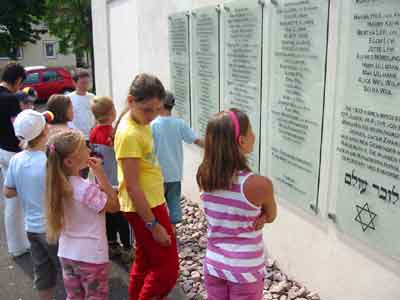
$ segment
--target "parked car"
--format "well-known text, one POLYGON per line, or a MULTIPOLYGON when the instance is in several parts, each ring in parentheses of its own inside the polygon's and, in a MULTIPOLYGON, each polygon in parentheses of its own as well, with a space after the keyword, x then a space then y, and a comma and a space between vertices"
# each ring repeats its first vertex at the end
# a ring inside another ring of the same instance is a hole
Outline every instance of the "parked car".
POLYGON ((25 80, 22 85, 22 88, 29 86, 35 89, 38 95, 38 99, 43 101, 47 101, 50 96, 57 93, 60 94, 65 94, 75 90, 74 82, 71 75, 69 71, 63 68, 59 67, 34 66, 32 67, 27 67, 25 68, 27 75, 25 80))

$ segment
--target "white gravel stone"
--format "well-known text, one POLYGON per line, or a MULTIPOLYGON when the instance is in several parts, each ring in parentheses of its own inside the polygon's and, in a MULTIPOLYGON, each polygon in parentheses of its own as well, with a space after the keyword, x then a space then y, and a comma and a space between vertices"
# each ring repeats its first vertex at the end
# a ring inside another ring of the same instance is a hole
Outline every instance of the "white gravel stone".
MULTIPOLYGON (((207 244, 207 236, 206 238, 207 227, 206 220, 202 211, 196 203, 191 202, 184 198, 181 203, 183 214, 182 223, 177 225, 177 234, 179 242, 181 275, 179 280, 183 290, 188 298, 194 300, 206 300, 206 293, 204 287, 203 267, 202 263, 205 256, 205 251, 207 244)), ((264 296, 264 300, 321 300, 320 296, 315 292, 309 291, 303 286, 285 274, 280 270, 277 262, 271 258, 266 259, 266 274, 264 296)))

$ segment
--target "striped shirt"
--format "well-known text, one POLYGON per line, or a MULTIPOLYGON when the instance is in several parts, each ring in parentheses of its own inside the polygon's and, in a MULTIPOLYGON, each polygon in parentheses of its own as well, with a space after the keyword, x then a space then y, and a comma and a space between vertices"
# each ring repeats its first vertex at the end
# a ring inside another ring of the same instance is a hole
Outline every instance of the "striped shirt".
POLYGON ((243 186, 245 182, 253 173, 247 172, 238 172, 236 181, 229 190, 218 190, 211 192, 203 192, 201 196, 204 206, 208 227, 208 239, 206 255, 204 263, 204 272, 210 275, 236 283, 246 283, 255 282, 264 278, 264 250, 262 230, 256 231, 253 228, 254 222, 261 213, 261 208, 254 205, 248 201, 243 192, 243 186))

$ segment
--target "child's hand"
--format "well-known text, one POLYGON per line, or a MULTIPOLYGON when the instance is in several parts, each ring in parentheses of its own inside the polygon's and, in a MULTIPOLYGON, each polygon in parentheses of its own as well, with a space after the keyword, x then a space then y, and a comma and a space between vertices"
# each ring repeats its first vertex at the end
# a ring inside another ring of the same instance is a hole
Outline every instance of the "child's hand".
POLYGON ((104 173, 104 172, 102 164, 102 160, 96 157, 90 157, 88 160, 88 165, 91 169, 96 177, 97 177, 97 175, 104 173))
POLYGON ((262 212, 257 218, 253 225, 255 230, 257 231, 263 229, 263 227, 266 222, 266 220, 264 212, 262 212))
POLYGON ((166 247, 170 245, 171 245, 171 237, 167 232, 165 228, 160 224, 157 224, 152 231, 152 235, 155 241, 159 243, 161 246, 165 246, 166 247))

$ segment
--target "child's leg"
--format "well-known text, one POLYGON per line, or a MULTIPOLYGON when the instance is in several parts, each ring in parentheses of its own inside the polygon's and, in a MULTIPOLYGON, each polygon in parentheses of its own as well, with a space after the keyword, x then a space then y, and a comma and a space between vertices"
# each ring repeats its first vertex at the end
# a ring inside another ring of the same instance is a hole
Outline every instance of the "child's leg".
POLYGON ((113 259, 121 255, 121 248, 119 243, 117 240, 117 232, 118 226, 116 214, 112 213, 106 213, 106 229, 107 237, 109 248, 109 255, 110 259, 113 259))
MULTIPOLYGON (((206 299, 211 300, 229 300, 228 286, 227 281, 210 275, 206 273, 204 276, 205 287, 207 294, 208 298, 206 299)), ((236 298, 232 298, 230 299, 235 299, 236 300, 236 298)))
POLYGON ((47 244, 45 234, 27 232, 26 234, 31 245, 31 257, 33 266, 34 276, 34 286, 38 291, 40 299, 45 300, 49 300, 53 299, 54 295, 54 288, 56 284, 57 272, 57 267, 53 260, 51 256, 55 254, 54 251, 55 246, 51 246, 47 244))
POLYGON ((263 298, 264 280, 260 280, 254 283, 243 283, 241 284, 229 283, 229 299, 242 300, 262 300, 263 298))
POLYGON ((129 224, 122 214, 123 213, 117 212, 119 213, 115 213, 116 223, 118 224, 117 227, 121 242, 123 246, 123 247, 127 249, 132 247, 132 241, 130 229, 129 224))
MULTIPOLYGON (((5 204, 4 212, 5 230, 8 249, 8 253, 13 256, 18 256, 27 253, 30 247, 29 242, 26 235, 24 223, 23 211, 21 206, 21 202, 16 197, 5 200, 4 206, 5 204)), ((15 153, 14 153, 0 149, 0 169, 4 180, 8 170, 9 162, 15 153)))
POLYGON ((11 256, 16 257, 28 253, 30 247, 25 230, 24 221, 23 211, 21 205, 21 201, 17 197, 6 199, 4 204, 5 206, 4 210, 5 230, 7 243, 8 247, 8 251, 11 256))
POLYGON ((107 239, 109 243, 116 242, 117 242, 117 224, 115 214, 111 213, 106 213, 106 227, 107 239))
POLYGON ((163 247, 154 240, 150 231, 145 226, 144 222, 138 215, 134 213, 126 215, 130 224, 132 224, 135 232, 136 250, 137 248, 135 262, 132 268, 131 274, 130 291, 130 299, 141 300, 164 298, 172 289, 175 285, 178 277, 179 267, 178 255, 176 245, 176 239, 173 233, 166 206, 161 205, 152 209, 154 215, 158 221, 166 230, 171 237, 171 246, 163 247), (144 281, 140 291, 139 297, 131 292, 137 288, 133 287, 141 278, 144 281))
POLYGON ((85 300, 108 300, 109 296, 108 277, 109 263, 99 264, 84 263, 80 263, 81 279, 82 284, 85 292, 85 300))
POLYGON ((130 225, 129 224, 121 212, 119 212, 115 214, 118 225, 117 227, 120 239, 121 242, 123 247, 121 250, 121 256, 120 258, 123 263, 130 266, 134 258, 132 247, 132 241, 130 225))
MULTIPOLYGON (((142 290, 145 278, 149 270, 149 266, 148 261, 145 254, 146 250, 143 242, 140 238, 135 240, 135 258, 134 262, 131 267, 129 278, 129 286, 128 291, 129 295, 129 299, 133 299, 137 300, 142 290)), ((131 225, 134 232, 137 230, 133 224, 138 221, 139 221, 140 217, 135 213, 126 213, 125 216, 128 221, 131 225), (134 219, 138 219, 137 221, 134 219)))
POLYGON ((173 226, 174 232, 175 233, 176 224, 180 223, 182 220, 182 210, 180 200, 181 202, 181 182, 168 182, 164 184, 165 192, 165 196, 167 203, 169 212, 170 220, 173 226))
POLYGON ((64 285, 67 297, 66 300, 85 300, 85 292, 81 282, 80 273, 80 265, 79 267, 80 262, 75 261, 63 258, 60 257, 60 261, 62 269, 64 285))

